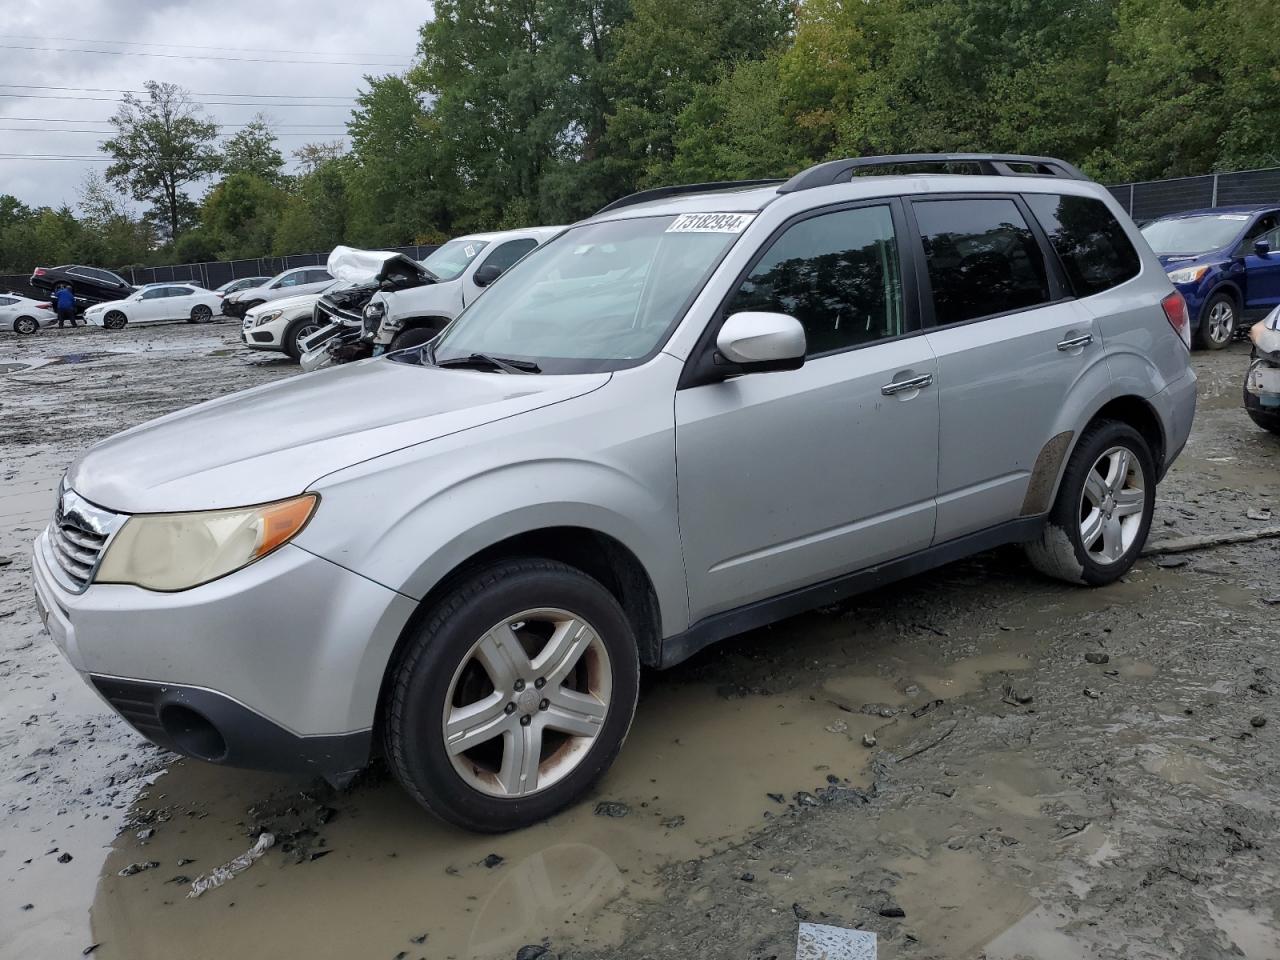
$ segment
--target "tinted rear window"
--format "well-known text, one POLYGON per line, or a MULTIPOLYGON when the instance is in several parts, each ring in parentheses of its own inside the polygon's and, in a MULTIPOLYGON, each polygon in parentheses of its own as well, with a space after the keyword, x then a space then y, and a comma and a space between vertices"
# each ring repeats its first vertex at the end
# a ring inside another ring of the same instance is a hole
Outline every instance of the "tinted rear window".
POLYGON ((950 324, 1032 307, 1050 300, 1046 266, 1041 248, 1016 203, 1010 198, 967 199, 916 201, 913 206, 925 252, 938 325, 950 324))
POLYGON ((1048 236, 1064 267, 1076 295, 1082 297, 1105 291, 1136 276, 1140 270, 1139 256, 1122 227, 1103 202, 1093 198, 1047 194, 1028 194, 1023 197, 1048 236))

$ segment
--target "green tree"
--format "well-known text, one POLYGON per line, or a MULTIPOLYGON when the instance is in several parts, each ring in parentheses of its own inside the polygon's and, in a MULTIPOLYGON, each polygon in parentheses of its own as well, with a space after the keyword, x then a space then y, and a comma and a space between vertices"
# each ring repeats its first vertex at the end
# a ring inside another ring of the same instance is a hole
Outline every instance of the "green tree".
POLYGON ((249 174, 269 182, 276 183, 280 181, 285 160, 277 146, 277 139, 265 116, 259 113, 239 131, 225 140, 223 146, 222 172, 227 175, 239 173, 249 174))
POLYGON ((453 209, 461 189, 445 155, 436 117, 424 105, 422 92, 405 76, 366 77, 367 90, 360 93, 349 126, 352 148, 346 168, 350 242, 373 246, 398 245, 422 239, 445 240, 452 227, 453 209))
POLYGON ((187 91, 175 84, 148 81, 146 99, 127 93, 110 121, 116 133, 99 146, 114 159, 106 171, 108 181, 128 191, 135 200, 150 202, 156 208, 170 241, 176 240, 184 224, 184 200, 190 203, 182 188, 210 176, 218 170, 221 160, 213 145, 217 134, 217 125, 205 119, 201 108, 192 102, 187 91))
POLYGON ((249 173, 236 173, 225 178, 208 195, 204 201, 201 218, 204 228, 218 240, 220 256, 227 260, 259 256, 271 249, 278 221, 286 205, 287 193, 268 181, 249 173))
POLYGON ((677 115, 671 175, 676 181, 695 182, 723 179, 749 179, 789 175, 806 165, 808 158, 789 118, 778 58, 755 61, 743 61, 725 71, 719 82, 697 89, 686 107, 677 115))
POLYGON ((673 175, 670 168, 675 152, 676 119, 701 87, 715 82, 721 69, 738 61, 762 59, 781 45, 792 24, 792 4, 786 0, 634 0, 631 18, 619 29, 619 49, 609 74, 608 88, 613 98, 613 110, 607 121, 611 151, 622 160, 620 172, 626 180, 644 185, 665 182, 673 175))

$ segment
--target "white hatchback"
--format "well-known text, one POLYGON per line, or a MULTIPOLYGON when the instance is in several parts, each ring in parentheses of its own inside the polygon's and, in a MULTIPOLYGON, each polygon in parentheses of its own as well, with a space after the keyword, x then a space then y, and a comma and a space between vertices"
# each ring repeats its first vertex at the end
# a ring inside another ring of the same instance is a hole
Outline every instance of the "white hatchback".
POLYGON ((94 305, 87 309, 84 315, 87 322, 113 330, 123 329, 128 324, 142 324, 183 320, 194 323, 207 323, 220 313, 222 298, 220 294, 189 284, 168 284, 144 287, 126 299, 94 305))
POLYGON ((9 330, 21 335, 29 335, 34 333, 43 325, 54 321, 58 318, 47 301, 40 301, 13 294, 2 294, 0 298, 0 331, 9 330))

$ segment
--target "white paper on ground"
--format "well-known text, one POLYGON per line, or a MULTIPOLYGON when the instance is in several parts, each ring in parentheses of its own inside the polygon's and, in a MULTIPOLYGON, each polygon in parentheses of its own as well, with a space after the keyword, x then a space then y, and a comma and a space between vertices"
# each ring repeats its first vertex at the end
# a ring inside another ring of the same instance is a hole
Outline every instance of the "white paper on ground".
POLYGON ((877 941, 875 933, 820 924, 800 923, 797 946, 797 960, 877 960, 877 941))

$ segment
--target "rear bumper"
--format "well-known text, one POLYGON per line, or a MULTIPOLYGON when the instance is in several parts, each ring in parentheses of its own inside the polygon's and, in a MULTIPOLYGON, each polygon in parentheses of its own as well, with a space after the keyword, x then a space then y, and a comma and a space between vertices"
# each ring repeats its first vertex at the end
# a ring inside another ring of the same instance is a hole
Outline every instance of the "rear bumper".
POLYGON ((1165 389, 1150 398, 1149 402, 1156 412, 1162 425, 1165 437, 1165 456, 1159 470, 1161 480, 1184 448, 1191 432, 1197 401, 1197 377, 1189 366, 1184 376, 1168 384, 1165 389))

